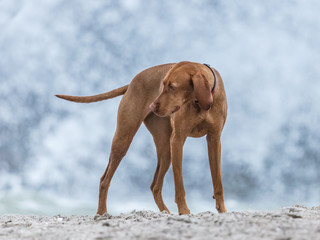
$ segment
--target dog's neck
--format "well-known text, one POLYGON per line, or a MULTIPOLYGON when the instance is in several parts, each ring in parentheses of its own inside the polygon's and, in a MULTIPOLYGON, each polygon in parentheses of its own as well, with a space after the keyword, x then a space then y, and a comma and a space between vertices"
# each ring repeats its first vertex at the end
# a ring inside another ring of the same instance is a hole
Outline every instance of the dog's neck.
POLYGON ((211 68, 209 64, 204 63, 203 65, 204 65, 209 68, 213 75, 214 82, 213 85, 211 92, 212 94, 213 95, 216 89, 217 81, 216 75, 212 68, 211 68))

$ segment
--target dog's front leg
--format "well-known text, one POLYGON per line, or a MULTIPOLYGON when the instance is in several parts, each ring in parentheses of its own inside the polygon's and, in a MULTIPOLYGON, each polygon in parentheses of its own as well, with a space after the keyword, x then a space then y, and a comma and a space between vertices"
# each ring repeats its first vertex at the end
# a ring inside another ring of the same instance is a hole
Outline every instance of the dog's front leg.
POLYGON ((186 137, 182 137, 181 135, 174 131, 171 137, 170 143, 171 149, 171 155, 173 172, 174 176, 175 190, 175 202, 177 203, 178 209, 180 215, 185 214, 190 214, 190 211, 187 206, 185 198, 185 192, 183 183, 182 168, 182 158, 183 146, 186 139, 186 137))
POLYGON ((214 136, 217 134, 208 134, 207 137, 209 161, 214 191, 214 196, 213 196, 216 200, 216 208, 220 214, 221 213, 226 212, 226 210, 224 202, 223 189, 222 183, 221 164, 221 147, 220 136, 214 136))

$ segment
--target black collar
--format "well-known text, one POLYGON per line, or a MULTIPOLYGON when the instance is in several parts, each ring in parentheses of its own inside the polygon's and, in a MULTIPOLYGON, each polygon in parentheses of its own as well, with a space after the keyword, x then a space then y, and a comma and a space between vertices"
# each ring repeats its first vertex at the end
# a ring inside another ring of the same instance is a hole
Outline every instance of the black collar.
POLYGON ((214 94, 216 88, 216 84, 217 80, 215 73, 212 69, 209 64, 204 63, 203 65, 204 65, 209 68, 212 73, 214 77, 214 83, 213 87, 211 91, 212 94, 214 94))

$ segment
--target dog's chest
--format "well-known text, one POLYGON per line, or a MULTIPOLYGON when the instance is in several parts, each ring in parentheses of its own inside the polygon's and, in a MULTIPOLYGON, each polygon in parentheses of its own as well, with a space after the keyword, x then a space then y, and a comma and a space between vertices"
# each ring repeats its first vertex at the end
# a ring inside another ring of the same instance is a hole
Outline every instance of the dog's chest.
POLYGON ((201 123, 197 125, 191 130, 190 134, 189 132, 189 137, 192 137, 197 138, 205 136, 207 133, 207 128, 203 125, 205 124, 201 124, 201 123))
POLYGON ((200 111, 192 104, 186 104, 186 105, 182 107, 179 111, 171 115, 171 126, 172 126, 174 130, 175 128, 182 129, 186 133, 188 137, 192 137, 197 138, 205 136, 207 133, 207 126, 206 121, 208 113, 205 111, 200 111))

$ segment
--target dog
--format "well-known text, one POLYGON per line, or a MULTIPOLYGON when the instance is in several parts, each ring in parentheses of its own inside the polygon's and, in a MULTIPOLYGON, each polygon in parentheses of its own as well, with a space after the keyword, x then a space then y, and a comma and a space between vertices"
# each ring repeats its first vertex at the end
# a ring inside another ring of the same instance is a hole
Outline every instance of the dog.
POLYGON ((119 106, 116 131, 112 143, 108 166, 100 180, 99 191, 99 200, 97 214, 101 215, 107 212, 107 195, 111 180, 120 162, 125 155, 135 134, 143 122, 152 135, 156 146, 158 162, 152 183, 150 187, 155 201, 160 211, 166 211, 170 213, 162 198, 162 189, 164 177, 171 163, 173 171, 175 188, 175 201, 177 205, 179 214, 191 214, 185 199, 185 192, 182 173, 182 158, 183 146, 187 137, 201 137, 206 136, 209 160, 214 193, 213 197, 216 201, 216 208, 219 213, 226 212, 223 192, 221 168, 221 143, 220 138, 227 116, 227 100, 222 79, 218 71, 206 64, 184 61, 177 63, 172 63, 155 66, 142 71, 134 77, 130 84, 124 86, 102 94, 91 96, 80 96, 56 95, 57 97, 74 102, 87 103, 101 101, 123 95, 119 106))

